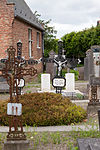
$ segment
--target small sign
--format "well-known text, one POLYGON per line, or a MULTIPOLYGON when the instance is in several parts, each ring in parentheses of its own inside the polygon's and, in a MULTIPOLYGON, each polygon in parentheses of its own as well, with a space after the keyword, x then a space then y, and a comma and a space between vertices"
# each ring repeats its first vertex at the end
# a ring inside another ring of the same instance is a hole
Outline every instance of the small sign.
POLYGON ((55 87, 61 87, 61 88, 65 87, 66 83, 66 79, 63 77, 55 77, 54 79, 53 77, 52 83, 53 87, 57 88, 55 87))
POLYGON ((17 78, 17 83, 18 87, 23 88, 25 85, 25 80, 24 79, 20 79, 20 80, 19 82, 17 78))
POLYGON ((7 106, 7 114, 9 115, 18 116, 22 115, 22 104, 20 103, 8 103, 7 106))

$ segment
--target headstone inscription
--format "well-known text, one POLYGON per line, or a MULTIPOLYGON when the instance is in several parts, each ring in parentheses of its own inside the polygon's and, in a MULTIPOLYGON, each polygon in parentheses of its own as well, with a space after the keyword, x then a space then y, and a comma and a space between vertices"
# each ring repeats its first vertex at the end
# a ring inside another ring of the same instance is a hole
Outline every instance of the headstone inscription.
POLYGON ((8 57, 7 61, 6 59, 4 64, 5 64, 4 68, 0 70, 2 74, 2 75, 7 81, 7 82, 9 85, 10 100, 8 104, 7 111, 8 116, 9 114, 9 131, 7 136, 7 140, 9 141, 14 140, 26 140, 26 137, 23 131, 22 120, 22 115, 21 117, 22 111, 22 105, 19 101, 18 87, 21 83, 22 77, 28 75, 35 76, 33 75, 37 74, 37 70, 33 67, 29 68, 23 68, 24 63, 25 65, 25 60, 23 60, 20 56, 20 59, 17 57, 15 55, 16 50, 11 46, 7 49, 8 57), (14 91, 16 91, 15 100, 14 102, 14 91))

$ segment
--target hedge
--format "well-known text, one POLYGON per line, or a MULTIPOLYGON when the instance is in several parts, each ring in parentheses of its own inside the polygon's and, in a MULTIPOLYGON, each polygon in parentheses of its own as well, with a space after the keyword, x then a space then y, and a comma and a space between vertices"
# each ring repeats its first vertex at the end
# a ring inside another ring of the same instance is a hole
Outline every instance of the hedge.
MULTIPOLYGON (((70 99, 66 98, 61 96, 61 94, 47 93, 33 93, 31 94, 25 94, 21 96, 20 97, 20 103, 22 103, 23 107, 23 117, 22 115, 23 121, 23 125, 27 125, 25 124, 32 126, 36 125, 37 126, 45 126, 62 125, 69 125, 72 123, 76 123, 80 122, 84 119, 86 118, 86 111, 79 106, 77 106, 70 101, 70 99)), ((0 124, 3 125, 8 125, 8 118, 6 114, 6 108, 8 101, 3 101, 1 102, 0 103, 0 124)))

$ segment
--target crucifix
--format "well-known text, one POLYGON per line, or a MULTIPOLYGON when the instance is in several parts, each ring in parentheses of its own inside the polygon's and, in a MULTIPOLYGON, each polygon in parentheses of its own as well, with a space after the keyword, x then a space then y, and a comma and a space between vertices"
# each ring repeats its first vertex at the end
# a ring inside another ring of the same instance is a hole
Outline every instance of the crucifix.
POLYGON ((17 57, 15 55, 16 49, 11 46, 7 49, 8 57, 4 62, 5 66, 2 70, 0 70, 2 74, 2 76, 6 79, 9 86, 10 99, 8 104, 7 107, 7 113, 9 116, 9 131, 7 136, 7 140, 26 140, 26 137, 23 131, 22 118, 22 104, 18 102, 20 101, 19 100, 18 87, 20 83, 21 79, 23 79, 23 77, 28 75, 33 76, 37 74, 37 70, 33 67, 29 68, 28 69, 23 67, 23 64, 24 66, 26 62, 25 61, 21 56, 21 55, 17 57), (14 95, 14 91, 16 91, 16 95, 14 95))
POLYGON ((54 62, 57 66, 57 73, 55 77, 53 78, 52 83, 53 87, 56 88, 56 93, 61 93, 63 87, 65 87, 66 81, 66 80, 62 75, 62 69, 65 63, 67 63, 67 61, 64 57, 64 55, 62 55, 63 51, 63 44, 62 40, 59 40, 58 43, 58 56, 54 58, 54 62))

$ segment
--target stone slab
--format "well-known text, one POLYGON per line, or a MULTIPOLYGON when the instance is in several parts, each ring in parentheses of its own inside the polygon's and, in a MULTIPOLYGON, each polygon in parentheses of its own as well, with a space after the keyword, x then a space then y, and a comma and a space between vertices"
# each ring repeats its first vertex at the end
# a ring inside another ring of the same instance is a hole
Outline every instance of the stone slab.
POLYGON ((92 85, 99 85, 100 87, 100 77, 95 77, 91 75, 90 78, 89 84, 92 85))
POLYGON ((41 74, 41 91, 45 92, 49 92, 50 90, 50 74, 41 74))
POLYGON ((67 73, 66 75, 65 73, 66 83, 66 91, 69 92, 74 92, 75 88, 75 77, 74 73, 67 73))
POLYGON ((5 141, 4 144, 4 149, 2 150, 29 150, 29 141, 27 140, 23 141, 25 140, 20 140, 22 141, 5 141))
POLYGON ((82 139, 78 139, 78 141, 77 139, 78 145, 79 150, 100 150, 100 138, 86 138, 82 139))
POLYGON ((94 103, 94 104, 89 102, 87 107, 87 111, 88 117, 98 114, 98 110, 100 109, 100 102, 94 103))
POLYGON ((9 85, 5 82, 0 82, 0 93, 8 93, 9 91, 9 85))

